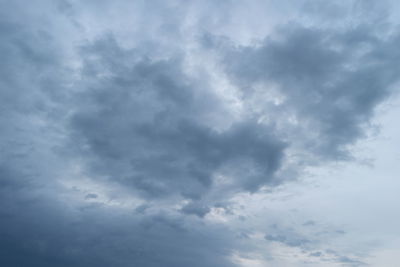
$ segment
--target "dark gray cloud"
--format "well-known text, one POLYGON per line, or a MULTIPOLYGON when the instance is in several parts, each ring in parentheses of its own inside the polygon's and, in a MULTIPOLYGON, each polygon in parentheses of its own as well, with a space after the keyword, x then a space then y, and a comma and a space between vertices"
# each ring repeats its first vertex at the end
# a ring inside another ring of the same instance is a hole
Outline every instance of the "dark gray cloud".
MULTIPOLYGON (((59 134, 55 120, 59 118, 61 107, 54 105, 54 100, 62 98, 63 85, 65 81, 63 77, 64 69, 61 64, 62 58, 50 34, 42 27, 32 28, 22 22, 19 17, 12 17, 13 13, 7 12, 8 8, 1 8, 0 31, 0 58, 1 62, 0 71, 0 162, 1 183, 4 189, 16 190, 39 187, 47 183, 46 179, 60 164, 57 159, 51 156, 54 146, 59 134), (51 164, 53 168, 46 168, 47 164, 51 164)), ((5 6, 2 2, 0 6, 5 6)))
MULTIPOLYGON (((296 172, 297 165, 287 156, 294 151, 299 153, 301 160, 311 164, 329 159, 347 159, 349 155, 347 147, 363 136, 377 105, 390 96, 399 72, 398 33, 379 31, 381 17, 373 18, 376 25, 364 24, 341 28, 285 25, 255 45, 237 46, 229 35, 215 38, 211 27, 235 20, 229 16, 240 14, 240 7, 227 0, 221 4, 196 2, 189 6, 177 1, 167 5, 158 1, 135 6, 123 0, 114 5, 107 2, 42 1, 36 5, 18 1, 0 1, 0 266, 174 266, 237 266, 231 260, 232 256, 255 248, 242 246, 252 239, 249 228, 236 232, 228 226, 206 220, 215 208, 227 215, 235 215, 232 197, 239 193, 254 193, 264 186, 272 187, 283 182, 286 167, 296 172), (233 110, 222 84, 213 83, 214 70, 228 83, 239 89, 241 109, 233 110), (129 8, 146 15, 139 18, 131 39, 117 30, 128 20, 129 8), (113 206, 114 195, 96 191, 98 187, 121 189, 118 193, 132 198, 113 206), (197 33, 210 32, 200 45, 198 37, 186 36, 192 30, 197 33), (124 16, 117 28, 108 18, 118 19, 120 13, 124 16), (87 189, 78 188, 88 180, 97 186, 87 189), (214 52, 222 61, 207 58, 214 52), (209 11, 216 15, 215 20, 208 20, 209 11), (243 111, 242 117, 231 115, 243 111)), ((316 258, 322 255, 316 249, 318 242, 295 232, 274 229, 265 236, 266 240, 304 249, 316 258)), ((344 10, 340 7, 320 13, 321 3, 310 3, 303 8, 309 16, 332 18, 344 10)), ((335 253, 337 262, 356 265, 362 263, 335 253)), ((312 220, 304 224, 308 230, 316 225, 312 220)), ((253 218, 241 216, 243 225, 253 218)))
POLYGON ((249 105, 254 104, 251 100, 257 98, 257 104, 264 108, 257 116, 265 115, 276 117, 280 124, 286 124, 283 128, 283 133, 293 143, 301 142, 304 147, 319 158, 342 159, 349 157, 348 146, 364 136, 365 130, 374 112, 375 107, 391 94, 392 86, 397 82, 399 71, 398 60, 399 54, 395 48, 398 44, 398 33, 381 33, 376 25, 360 24, 346 28, 288 25, 280 28, 272 38, 267 38, 255 46, 243 46, 232 48, 230 52, 226 53, 225 66, 231 78, 243 91, 243 98, 248 100, 249 105), (273 100, 264 96, 272 93, 278 103, 272 104, 273 100))
POLYGON ((210 208, 207 206, 203 204, 199 203, 195 203, 191 202, 193 203, 189 203, 182 208, 181 211, 185 214, 190 214, 195 215, 202 218, 203 217, 208 213, 210 212, 210 208))
POLYGON ((234 123, 225 130, 217 130, 218 125, 210 124, 224 113, 223 104, 205 83, 191 79, 182 70, 182 62, 178 59, 152 61, 137 55, 132 51, 122 49, 112 36, 82 47, 82 57, 85 62, 83 70, 83 78, 88 80, 84 84, 83 93, 76 96, 77 106, 71 118, 72 139, 79 153, 87 153, 92 171, 96 174, 103 175, 140 191, 148 197, 157 198, 173 194, 180 194, 185 197, 198 199, 213 186, 214 175, 219 171, 233 178, 232 186, 234 190, 245 190, 252 191, 273 180, 274 172, 278 170, 285 146, 274 134, 273 128, 250 121, 234 123), (251 170, 244 173, 239 169, 246 166, 251 170))
POLYGON ((86 199, 95 199, 99 196, 98 195, 93 193, 90 193, 86 195, 85 198, 86 199))
POLYGON ((5 266, 111 266, 129 266, 133 265, 148 266, 185 266, 189 264, 195 266, 233 266, 228 259, 233 247, 229 245, 235 243, 228 231, 215 227, 205 226, 181 217, 176 217, 166 214, 139 216, 126 210, 117 210, 104 207, 96 207, 81 209, 71 208, 55 200, 54 196, 43 198, 40 193, 48 195, 47 191, 31 193, 31 197, 21 190, 7 194, 2 190, 1 199, 0 246, 1 264, 5 266), (15 210, 20 211, 16 215, 15 210))
MULTIPOLYGON (((74 193, 59 184, 58 180, 65 176, 71 175, 68 155, 72 154, 64 145, 65 129, 63 112, 72 108, 68 99, 72 92, 65 92, 69 87, 65 86, 64 66, 60 63, 62 55, 58 52, 50 34, 37 25, 31 26, 23 24, 18 18, 12 18, 9 14, 2 16, 0 23, 0 55, 2 63, 0 67, 0 127, 0 265, 5 266, 183 266, 193 265, 204 266, 233 266, 229 259, 233 247, 226 245, 235 243, 228 231, 222 230, 217 226, 207 226, 188 221, 184 217, 167 214, 140 215, 130 210, 119 211, 107 208, 101 204, 84 205, 73 198, 65 197, 74 193)), ((85 198, 96 199, 97 195, 89 192, 85 198)), ((75 82, 71 74, 67 83, 75 82)), ((172 96, 170 101, 180 101, 172 96)), ((4 14, 8 8, 0 8, 4 14)), ((163 81, 161 76, 159 83, 174 81, 163 81)))

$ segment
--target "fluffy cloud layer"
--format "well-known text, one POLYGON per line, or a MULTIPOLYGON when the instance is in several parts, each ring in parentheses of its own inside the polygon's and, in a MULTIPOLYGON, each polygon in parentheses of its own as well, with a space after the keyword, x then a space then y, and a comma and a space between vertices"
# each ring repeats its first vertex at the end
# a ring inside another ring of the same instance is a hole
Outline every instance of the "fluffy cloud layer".
POLYGON ((273 129, 253 121, 234 122, 226 129, 218 131, 214 126, 226 112, 222 102, 205 81, 198 81, 187 76, 179 59, 154 60, 138 57, 134 51, 125 51, 118 46, 113 38, 99 40, 83 48, 82 56, 84 60, 82 93, 75 96, 74 104, 78 105, 70 119, 70 123, 73 134, 73 141, 80 153, 89 152, 91 169, 96 173, 109 177, 142 192, 146 197, 155 198, 178 194, 191 199, 198 199, 214 185, 215 176, 217 172, 230 177, 232 190, 255 190, 272 179, 273 174, 279 167, 285 145, 273 133, 273 129), (243 168, 247 166, 254 170, 247 173, 241 173, 237 166, 243 168))
POLYGON ((295 135, 302 134, 299 141, 289 133, 288 140, 304 144, 306 152, 314 153, 320 158, 334 159, 346 157, 346 145, 353 143, 365 134, 365 127, 370 120, 376 106, 394 91, 393 85, 398 81, 399 69, 397 65, 399 54, 392 49, 398 45, 399 38, 398 33, 391 33, 386 36, 379 32, 376 25, 363 24, 343 29, 332 27, 313 28, 289 25, 281 28, 274 39, 267 38, 255 47, 238 47, 227 53, 225 63, 229 73, 243 91, 244 98, 257 99, 253 105, 260 105, 259 115, 269 116, 273 122, 279 117, 279 123, 287 123, 282 130, 286 132, 288 128, 293 128, 295 135), (274 90, 277 95, 270 98, 265 95, 274 90), (273 105, 269 102, 278 99, 273 105))
MULTIPOLYGON (((388 15, 384 17, 368 12, 370 1, 357 1, 328 8, 320 1, 239 3, 231 1, 212 2, 156 1, 147 2, 63 1, 32 3, 3 1, 0 5, 0 78, 0 150, 0 262, 6 266, 240 266, 254 266, 248 255, 265 254, 264 263, 275 258, 274 250, 262 251, 263 242, 301 250, 313 259, 328 255, 327 262, 362 266, 363 261, 326 248, 321 252, 322 237, 310 238, 294 229, 258 227, 255 219, 239 215, 238 210, 246 210, 246 202, 239 200, 242 196, 262 195, 289 181, 300 180, 306 167, 353 160, 351 147, 370 132, 376 107, 395 93, 399 71, 399 36, 388 15), (288 14, 291 20, 284 19, 283 14, 288 14)), ((330 230, 323 237, 332 238, 343 230, 330 230)), ((374 7, 382 14, 388 11, 381 4, 374 7)), ((317 227, 314 221, 302 227, 317 227)))

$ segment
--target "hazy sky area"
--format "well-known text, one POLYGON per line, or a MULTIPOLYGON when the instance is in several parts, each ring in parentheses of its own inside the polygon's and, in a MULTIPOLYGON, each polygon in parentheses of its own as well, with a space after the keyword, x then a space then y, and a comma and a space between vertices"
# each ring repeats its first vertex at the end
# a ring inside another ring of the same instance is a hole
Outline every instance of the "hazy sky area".
POLYGON ((311 0, 109 0, 0 0, 0 266, 9 267, 356 267, 400 267, 400 95, 400 1, 349 0, 335 1, 311 0))

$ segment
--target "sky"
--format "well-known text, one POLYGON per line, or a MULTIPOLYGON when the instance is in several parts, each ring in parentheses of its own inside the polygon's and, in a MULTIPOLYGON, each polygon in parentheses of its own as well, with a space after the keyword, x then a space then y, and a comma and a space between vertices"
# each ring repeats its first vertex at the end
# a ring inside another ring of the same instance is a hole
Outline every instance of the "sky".
POLYGON ((128 267, 312 267, 361 266, 384 267, 397 266, 400 261, 400 198, 398 192, 400 185, 400 128, 397 123, 400 116, 399 84, 400 80, 400 5, 395 1, 350 0, 344 1, 301 0, 167 0, 117 0, 113 1, 99 0, 0 0, 0 265, 10 267, 61 267, 65 266, 128 267))

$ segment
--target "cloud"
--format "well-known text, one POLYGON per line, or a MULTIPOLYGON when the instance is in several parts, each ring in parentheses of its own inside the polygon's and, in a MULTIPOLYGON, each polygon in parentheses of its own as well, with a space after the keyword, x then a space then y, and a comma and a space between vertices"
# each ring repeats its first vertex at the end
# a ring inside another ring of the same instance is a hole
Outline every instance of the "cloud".
POLYGON ((5 195, 3 190, 1 197, 2 205, 2 219, 0 223, 0 234, 2 238, 0 243, 2 264, 9 266, 19 266, 23 265, 38 266, 86 266, 90 265, 101 266, 127 266, 131 265, 152 266, 186 266, 190 264, 196 266, 235 266, 228 261, 233 248, 229 245, 236 243, 231 238, 229 232, 217 226, 207 226, 188 221, 184 218, 171 216, 166 214, 139 216, 126 210, 119 210, 100 207, 79 210, 76 203, 72 209, 57 201, 53 198, 41 197, 38 192, 34 193, 34 200, 24 200, 27 193, 20 191, 12 196, 5 195), (8 211, 4 210, 7 205, 13 205, 8 211), (20 211, 17 217, 12 210, 20 211))
POLYGON ((210 208, 208 206, 202 205, 198 203, 190 203, 186 205, 180 210, 185 214, 189 214, 196 215, 201 218, 203 218, 206 214, 210 212, 210 208))
POLYGON ((86 195, 85 198, 86 199, 95 199, 99 196, 96 194, 90 193, 86 195))
POLYGON ((319 159, 346 159, 350 157, 348 146, 365 136, 366 130, 377 106, 390 95, 398 79, 399 68, 396 60, 399 56, 395 48, 398 41, 398 32, 387 34, 377 31, 377 26, 368 24, 361 24, 344 28, 292 25, 281 26, 276 34, 267 38, 253 46, 242 46, 229 48, 230 44, 219 45, 218 51, 223 55, 225 67, 233 82, 242 89, 244 101, 251 105, 259 107, 255 116, 268 116, 273 122, 282 127, 282 132, 293 146, 300 145, 303 151, 309 152, 319 159))
POLYGON ((265 236, 265 239, 269 241, 273 241, 282 243, 288 246, 295 247, 301 247, 306 244, 310 242, 309 240, 305 239, 298 238, 285 236, 286 235, 269 235, 269 234, 265 236))
POLYGON ((254 122, 236 124, 221 132, 214 121, 215 113, 224 116, 224 110, 217 96, 208 88, 193 80, 184 73, 179 58, 155 60, 122 48, 110 36, 82 47, 80 54, 86 64, 77 78, 75 68, 65 73, 64 55, 50 33, 25 25, 12 22, 14 18, 6 17, 8 21, 2 22, 0 34, 3 63, 0 72, 2 79, 0 88, 2 109, 0 118, 3 129, 1 133, 0 206, 1 264, 9 266, 29 265, 34 266, 126 266, 130 265, 151 266, 236 266, 229 259, 234 250, 239 248, 233 233, 217 224, 202 224, 185 216, 191 212, 188 206, 182 213, 151 212, 143 205, 136 209, 111 208, 101 202, 102 196, 94 189, 76 199, 73 195, 79 192, 79 184, 68 189, 63 185, 80 179, 76 166, 84 165, 90 178, 106 175, 110 178, 105 184, 110 186, 115 181, 129 187, 146 199, 160 198, 180 194, 185 198, 199 199, 212 185, 212 173, 243 158, 261 170, 248 179, 238 175, 232 183, 232 190, 255 190, 270 180, 278 168, 284 147, 271 133, 266 133, 254 122), (89 204, 85 203, 88 198, 96 202, 89 204), (260 148, 269 148, 266 152, 260 148))
POLYGON ((363 266, 367 265, 366 263, 353 259, 350 258, 345 256, 344 256, 337 258, 337 261, 344 264, 344 265, 351 266, 363 266))
POLYGON ((256 204, 262 206, 274 187, 302 174, 304 166, 352 158, 350 147, 367 134, 376 108, 393 94, 399 72, 398 34, 383 18, 369 13, 364 5, 354 8, 361 18, 354 24, 346 24, 352 11, 346 6, 332 5, 334 9, 323 8, 320 1, 308 1, 301 9, 307 18, 297 17, 290 23, 276 15, 269 26, 254 29, 253 25, 262 25, 267 19, 246 13, 252 10, 262 13, 266 6, 293 14, 297 12, 284 4, 255 2, 246 9, 235 1, 211 2, 195 1, 189 4, 182 1, 134 3, 127 1, 110 2, 106 1, 44 1, 34 5, 20 1, 0 5, 0 218, 0 265, 11 266, 187 266, 237 266, 231 257, 263 252, 264 245, 300 249, 312 257, 356 265, 362 263, 345 254, 322 252, 324 238, 343 236, 344 231, 315 234, 321 224, 306 220, 301 231, 276 227, 266 231, 252 222, 266 215, 248 216, 239 212, 248 208, 238 200, 242 195, 252 197, 259 193, 265 198, 256 204), (325 18, 333 23, 318 25, 325 18))
POLYGON ((177 194, 193 199, 198 199, 214 185, 214 178, 218 172, 231 177, 233 181, 229 185, 235 190, 244 190, 253 191, 274 179, 274 174, 279 168, 285 146, 274 134, 273 128, 261 125, 254 121, 234 122, 226 129, 218 130, 219 124, 212 122, 225 113, 224 105, 215 93, 206 84, 191 78, 182 70, 183 66, 179 59, 157 60, 146 59, 132 51, 122 49, 111 36, 86 46, 82 50, 82 57, 85 63, 83 70, 84 87, 82 94, 76 95, 76 105, 71 120, 71 137, 77 150, 86 154, 95 175, 103 175, 140 191, 147 197, 154 198, 177 194), (251 169, 246 174, 236 167, 241 164, 251 169))

